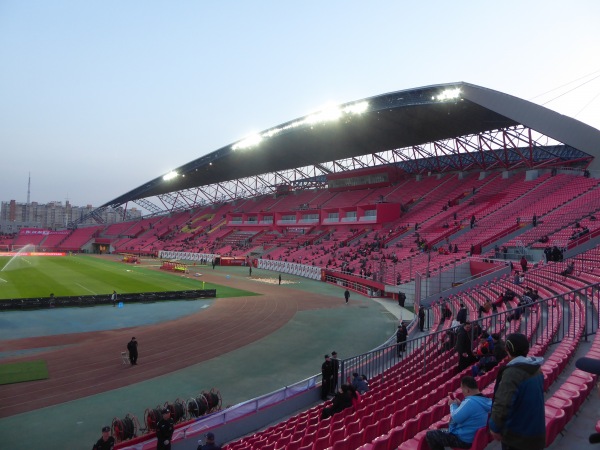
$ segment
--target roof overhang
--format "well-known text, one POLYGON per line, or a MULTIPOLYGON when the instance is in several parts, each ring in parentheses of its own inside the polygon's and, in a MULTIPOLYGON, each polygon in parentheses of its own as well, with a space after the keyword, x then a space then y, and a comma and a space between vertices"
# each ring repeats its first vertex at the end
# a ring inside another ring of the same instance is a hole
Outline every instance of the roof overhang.
POLYGON ((463 82, 424 87, 384 94, 339 106, 351 109, 353 105, 368 104, 361 114, 343 114, 336 121, 314 122, 309 115, 261 132, 262 140, 257 145, 235 151, 236 143, 226 146, 175 169, 177 175, 169 180, 158 177, 102 206, 118 205, 131 201, 242 178, 390 150, 424 144, 435 141, 497 130, 517 125, 523 125, 596 158, 600 149, 600 131, 583 123, 527 101, 496 91, 463 82))

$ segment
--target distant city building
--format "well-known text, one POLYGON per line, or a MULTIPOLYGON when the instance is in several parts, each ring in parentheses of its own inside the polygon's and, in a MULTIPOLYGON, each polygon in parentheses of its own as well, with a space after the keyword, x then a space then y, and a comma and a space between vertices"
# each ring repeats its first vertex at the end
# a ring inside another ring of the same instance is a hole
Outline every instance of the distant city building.
MULTIPOLYGON (((20 203, 13 200, 1 202, 0 213, 0 233, 17 233, 21 228, 36 227, 56 230, 66 228, 67 224, 81 218, 95 209, 92 205, 82 206, 72 206, 68 200, 64 204, 58 200, 44 204, 34 202, 28 203, 20 203)), ((142 211, 135 208, 128 209, 124 218, 123 208, 107 208, 97 212, 103 224, 109 224, 138 219, 142 216, 142 211)), ((99 224, 91 217, 78 226, 95 225, 99 224)))

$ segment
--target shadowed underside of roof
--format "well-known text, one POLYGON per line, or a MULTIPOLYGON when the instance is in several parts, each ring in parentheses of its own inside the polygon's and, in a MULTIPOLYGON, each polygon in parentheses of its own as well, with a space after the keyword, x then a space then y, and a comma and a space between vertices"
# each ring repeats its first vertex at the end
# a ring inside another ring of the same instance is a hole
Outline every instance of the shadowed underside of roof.
POLYGON ((588 165, 597 156, 600 146, 600 131, 583 123, 527 101, 496 91, 461 82, 424 87, 385 94, 339 106, 350 109, 356 105, 368 105, 360 114, 344 114, 334 121, 315 122, 308 116, 285 123, 261 133, 262 139, 258 144, 249 148, 234 150, 235 143, 224 147, 177 168, 177 176, 167 182, 160 176, 121 196, 106 203, 101 207, 114 206, 177 192, 260 175, 384 152, 410 148, 415 150, 402 157, 402 168, 409 173, 421 170, 457 170, 456 159, 469 161, 469 153, 479 152, 479 156, 470 156, 472 161, 484 169, 487 162, 506 164, 506 168, 515 166, 520 158, 531 166, 541 159, 555 158, 564 163, 571 161, 584 161, 588 165), (513 144, 499 141, 507 138, 494 137, 495 132, 516 129, 515 133, 527 133, 531 130, 553 140, 552 144, 527 148, 527 152, 515 149, 513 144), (470 143, 486 132, 496 149, 470 143), (435 153, 421 150, 422 146, 436 142, 435 153), (495 154, 498 147, 505 149, 504 160, 495 154), (455 141, 460 143, 453 148, 444 142, 455 141))

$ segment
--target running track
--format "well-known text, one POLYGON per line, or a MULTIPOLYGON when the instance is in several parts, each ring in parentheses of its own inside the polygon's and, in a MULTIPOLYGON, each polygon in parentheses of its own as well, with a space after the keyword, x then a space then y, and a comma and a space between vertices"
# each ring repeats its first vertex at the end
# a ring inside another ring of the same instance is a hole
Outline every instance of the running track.
MULTIPOLYGON (((227 283, 233 287, 261 294, 256 296, 218 299, 209 309, 180 319, 157 324, 123 329, 10 340, 0 342, 0 352, 51 347, 59 347, 31 356, 10 359, 2 362, 28 361, 42 358, 46 360, 50 377, 45 380, 0 386, 0 417, 5 417, 77 399, 148 380, 217 357, 260 339, 276 331, 289 321, 297 311, 338 307, 342 303, 332 302, 331 297, 252 281, 239 277, 232 277, 227 283), (135 336, 139 343, 139 360, 137 366, 123 365, 120 356, 131 336, 135 336)), ((223 277, 206 274, 203 279, 218 284, 223 284, 223 277)))

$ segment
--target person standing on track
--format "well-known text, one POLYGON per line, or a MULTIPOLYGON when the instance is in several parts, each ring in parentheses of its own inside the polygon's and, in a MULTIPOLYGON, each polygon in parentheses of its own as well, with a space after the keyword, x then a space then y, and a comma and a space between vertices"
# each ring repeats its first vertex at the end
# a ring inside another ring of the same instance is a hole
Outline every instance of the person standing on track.
POLYGON ((137 365, 138 351, 138 343, 135 337, 132 337, 131 341, 127 344, 127 349, 129 353, 129 358, 131 365, 137 365))

